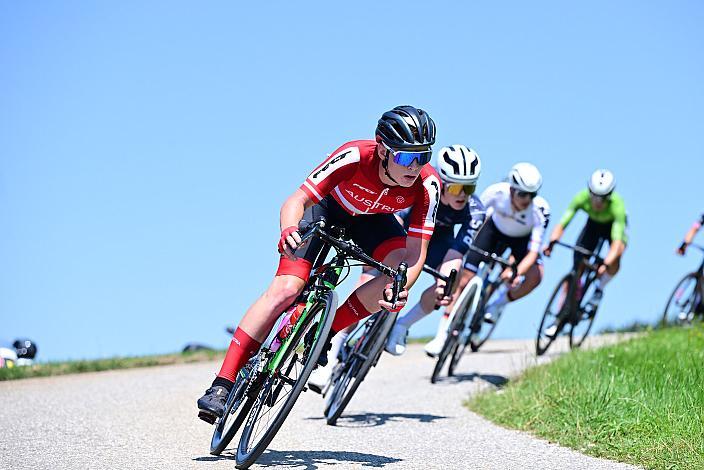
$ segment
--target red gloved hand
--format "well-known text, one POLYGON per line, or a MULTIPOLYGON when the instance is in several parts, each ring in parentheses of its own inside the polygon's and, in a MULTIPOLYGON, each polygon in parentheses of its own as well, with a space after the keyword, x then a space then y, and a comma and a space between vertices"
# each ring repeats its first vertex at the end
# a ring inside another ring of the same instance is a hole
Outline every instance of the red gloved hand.
POLYGON ((287 238, 299 229, 295 226, 290 226, 282 230, 280 239, 278 245, 278 251, 283 254, 284 254, 286 248, 289 248, 291 252, 297 247, 290 247, 290 245, 287 241, 287 238))

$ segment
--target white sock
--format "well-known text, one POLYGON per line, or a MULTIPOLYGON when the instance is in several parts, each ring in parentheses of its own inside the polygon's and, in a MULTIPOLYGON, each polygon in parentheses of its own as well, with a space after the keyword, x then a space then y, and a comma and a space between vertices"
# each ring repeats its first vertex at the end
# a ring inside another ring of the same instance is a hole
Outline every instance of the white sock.
POLYGON ((346 340, 349 335, 349 333, 343 330, 334 336, 331 341, 331 347, 330 351, 328 355, 329 360, 328 365, 336 364, 337 358, 339 352, 346 340))
POLYGON ((596 281, 596 288, 602 290, 604 289, 607 284, 613 277, 612 275, 607 272, 604 273, 604 274, 599 277, 596 281))
POLYGON ((398 318, 396 324, 401 325, 407 328, 407 329, 431 312, 425 312, 422 307, 421 302, 420 301, 409 310, 403 313, 402 316, 398 318))

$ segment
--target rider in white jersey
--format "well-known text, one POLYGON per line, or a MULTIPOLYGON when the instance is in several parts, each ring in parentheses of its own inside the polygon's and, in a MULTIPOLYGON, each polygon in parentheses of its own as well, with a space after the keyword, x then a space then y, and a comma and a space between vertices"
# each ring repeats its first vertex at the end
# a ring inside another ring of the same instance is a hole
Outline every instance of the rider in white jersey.
POLYGON ((517 238, 530 234, 529 251, 538 251, 543 239, 549 215, 549 206, 546 200, 540 196, 535 196, 531 204, 522 210, 518 210, 512 203, 511 192, 511 185, 507 182, 492 184, 483 192, 480 198, 487 210, 487 216, 490 216, 499 231, 507 236, 517 238))
MULTIPOLYGON (((487 211, 487 221, 479 231, 474 241, 474 245, 487 252, 500 253, 507 248, 511 248, 511 254, 517 263, 517 276, 511 281, 512 272, 508 269, 503 272, 501 276, 508 286, 500 291, 500 295, 486 307, 485 320, 490 323, 494 322, 493 313, 506 304, 524 297, 539 285, 543 276, 543 269, 539 254, 546 227, 548 226, 550 213, 547 201, 536 194, 542 185, 542 177, 536 167, 529 163, 518 163, 511 168, 507 182, 494 184, 485 190, 480 198, 487 211)), ((482 259, 480 255, 474 252, 469 252, 465 266, 470 275, 462 276, 462 283, 466 284, 475 274, 482 259)))

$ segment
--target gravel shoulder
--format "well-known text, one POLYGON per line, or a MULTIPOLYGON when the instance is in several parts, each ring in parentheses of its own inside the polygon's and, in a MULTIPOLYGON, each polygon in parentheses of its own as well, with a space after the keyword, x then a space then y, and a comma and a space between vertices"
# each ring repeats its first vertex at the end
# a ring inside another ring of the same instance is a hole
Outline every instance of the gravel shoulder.
MULTIPOLYGON (((410 345, 406 354, 398 358, 385 355, 370 373, 336 427, 327 426, 322 418, 323 399, 311 392, 304 393, 280 432, 256 467, 297 469, 381 467, 391 469, 423 468, 538 469, 624 469, 632 466, 589 457, 520 432, 504 429, 467 410, 461 403, 471 394, 499 385, 532 365, 550 360, 566 348, 566 343, 558 343, 551 354, 536 360, 531 340, 498 340, 489 342, 481 352, 465 356, 455 376, 432 386, 428 380, 434 364, 424 355, 421 345, 410 345)), ((0 468, 75 469, 137 468, 162 469, 185 468, 206 470, 235 467, 232 448, 215 458, 208 451, 212 428, 196 418, 195 401, 211 381, 220 363, 202 363, 32 379, 0 383, 0 468)), ((590 346, 618 341, 619 336, 609 335, 591 339, 590 346)))

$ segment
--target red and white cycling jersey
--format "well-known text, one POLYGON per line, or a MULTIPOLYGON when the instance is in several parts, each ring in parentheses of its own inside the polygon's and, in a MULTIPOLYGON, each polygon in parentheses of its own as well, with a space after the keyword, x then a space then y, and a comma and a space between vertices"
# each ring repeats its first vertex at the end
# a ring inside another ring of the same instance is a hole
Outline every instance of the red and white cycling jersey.
POLYGON ((433 233, 440 195, 441 183, 438 175, 431 165, 427 164, 423 167, 418 178, 411 187, 391 186, 384 185, 379 176, 379 168, 381 161, 375 154, 376 142, 372 140, 360 140, 349 142, 340 147, 312 172, 300 188, 316 203, 329 194, 352 216, 367 214, 392 213, 411 207, 410 224, 408 230, 409 236, 430 239, 433 233))

